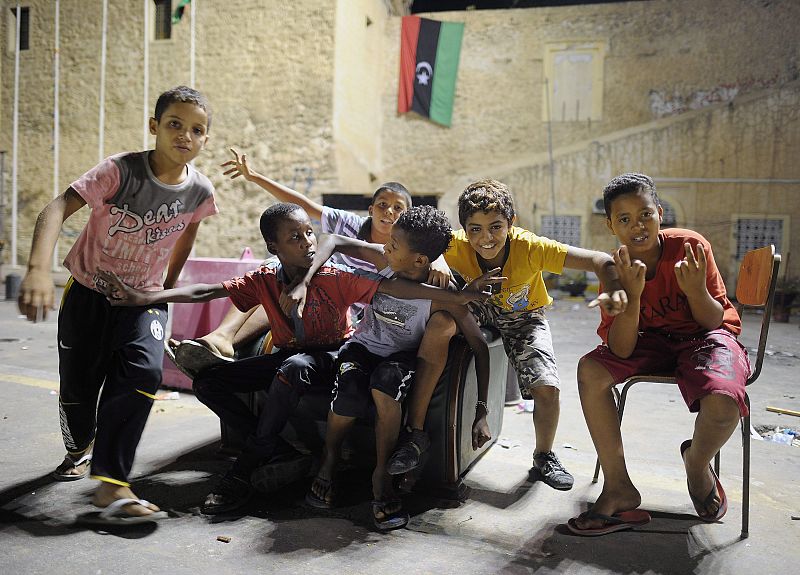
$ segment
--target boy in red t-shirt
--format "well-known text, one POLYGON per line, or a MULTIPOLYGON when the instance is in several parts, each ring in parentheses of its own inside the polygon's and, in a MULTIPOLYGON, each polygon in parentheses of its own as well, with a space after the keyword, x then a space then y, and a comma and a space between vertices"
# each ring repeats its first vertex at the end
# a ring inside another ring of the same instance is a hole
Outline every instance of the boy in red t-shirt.
POLYGON ((304 317, 299 317, 287 292, 302 280, 315 257, 317 242, 308 214, 297 204, 279 203, 267 208, 261 216, 260 229, 270 253, 277 256, 279 262, 266 264, 242 277, 215 284, 195 284, 167 290, 146 292, 129 288, 115 275, 99 270, 97 275, 109 285, 104 291, 112 305, 149 305, 168 302, 200 302, 228 296, 240 311, 247 311, 261 304, 268 316, 275 345, 279 351, 205 369, 193 381, 195 395, 228 425, 246 435, 245 446, 232 467, 222 478, 205 500, 201 510, 208 515, 233 511, 245 504, 252 494, 251 473, 261 463, 275 456, 281 447, 280 433, 308 386, 324 386, 332 390, 336 353, 353 331, 348 308, 356 303, 369 304, 376 292, 400 298, 429 299, 457 305, 487 297, 476 290, 452 292, 400 278, 387 279, 374 273, 334 264, 321 267, 309 282, 304 317), (236 394, 265 390, 268 396, 261 412, 257 417, 236 394))
POLYGON ((699 517, 708 523, 720 520, 727 510, 727 497, 709 462, 734 432, 740 416, 746 415, 745 384, 750 371, 746 350, 736 339, 741 330, 740 318, 728 298, 708 241, 695 231, 680 229, 659 230, 663 214, 652 178, 631 172, 612 179, 603 192, 608 228, 623 244, 613 255, 629 304, 626 311, 614 317, 603 314, 598 332, 604 343, 583 357, 578 365, 578 383, 583 412, 604 473, 603 491, 590 510, 569 521, 570 531, 582 535, 600 535, 646 523, 650 515, 638 509, 642 498, 629 476, 624 458, 619 421, 611 387, 638 373, 675 372, 678 385, 690 412, 698 412, 693 437, 681 445, 689 494, 699 517))

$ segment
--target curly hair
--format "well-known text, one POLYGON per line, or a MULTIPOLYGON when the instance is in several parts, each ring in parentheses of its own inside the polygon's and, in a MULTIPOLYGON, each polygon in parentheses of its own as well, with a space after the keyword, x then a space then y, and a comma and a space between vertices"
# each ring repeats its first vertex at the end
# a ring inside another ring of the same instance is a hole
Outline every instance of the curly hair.
POLYGON ((207 115, 207 130, 210 130, 212 113, 210 104, 207 98, 198 91, 186 86, 177 86, 160 94, 155 105, 154 116, 156 122, 159 122, 163 114, 170 105, 176 102, 195 104, 205 111, 207 115))
POLYGON ((411 208, 402 214, 394 223, 394 227, 404 231, 408 240, 411 249, 426 256, 432 261, 438 258, 449 246, 452 234, 452 227, 445 213, 431 206, 424 205, 411 208))
POLYGON ((468 217, 478 212, 487 213, 491 211, 496 211, 504 216, 511 225, 515 217, 515 211, 513 198, 507 185, 491 178, 471 183, 460 195, 458 199, 458 209, 459 221, 464 227, 468 217))
POLYGON ((410 193, 405 186, 397 182, 386 182, 380 185, 373 194, 371 204, 375 204, 376 201, 380 193, 386 191, 395 193, 401 195, 406 202, 408 208, 412 207, 413 203, 410 193))
POLYGON ((291 203, 277 203, 265 209, 260 218, 260 230, 265 243, 275 242, 277 238, 276 231, 278 226, 281 221, 287 218, 288 215, 300 210, 306 213, 301 206, 291 203))
POLYGON ((649 176, 639 173, 624 173, 613 178, 605 187, 603 191, 603 202, 604 208, 607 218, 611 218, 611 208, 614 200, 620 196, 631 193, 637 193, 641 191, 649 192, 656 205, 660 205, 654 181, 649 176))

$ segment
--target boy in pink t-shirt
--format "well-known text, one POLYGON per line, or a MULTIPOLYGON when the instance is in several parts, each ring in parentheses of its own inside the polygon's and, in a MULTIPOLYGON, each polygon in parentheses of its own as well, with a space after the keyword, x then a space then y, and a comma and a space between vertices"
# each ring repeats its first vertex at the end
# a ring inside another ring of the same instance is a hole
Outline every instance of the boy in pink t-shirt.
POLYGON ((206 142, 212 113, 207 99, 195 90, 181 86, 160 94, 150 124, 150 133, 156 136, 155 150, 112 155, 72 183, 68 189, 45 207, 37 220, 27 272, 20 289, 19 308, 33 322, 53 307, 54 293, 50 262, 62 223, 86 204, 91 210, 88 222, 63 263, 72 274, 65 287, 58 319, 60 389, 59 404, 61 428, 67 455, 52 475, 59 481, 79 480, 89 474, 101 482, 92 501, 104 511, 82 516, 83 522, 107 524, 137 522, 165 517, 158 507, 135 497, 127 478, 161 378, 167 311, 166 305, 141 306, 122 310, 111 307, 102 293, 103 283, 96 275, 97 268, 112 270, 127 284, 150 292, 173 286, 194 244, 201 219, 218 212, 211 182, 190 165, 206 142))
POLYGON ((745 384, 750 372, 746 350, 736 339, 742 328, 739 316, 726 295, 725 286, 717 268, 709 242, 698 233, 684 229, 660 229, 662 213, 652 178, 634 173, 617 176, 605 187, 603 195, 608 227, 622 244, 613 257, 629 302, 627 310, 613 318, 604 313, 598 331, 604 343, 583 357, 578 365, 578 383, 583 410, 604 474, 603 491, 591 509, 568 522, 569 530, 579 535, 600 535, 646 523, 651 517, 639 508, 641 496, 628 475, 622 447, 620 425, 611 387, 631 376, 644 373, 674 372, 682 395, 690 411, 698 413, 692 438, 683 442, 680 449, 686 469, 688 491, 698 516, 709 523, 721 519, 727 509, 727 497, 709 461, 732 435, 741 415, 746 415, 745 384))

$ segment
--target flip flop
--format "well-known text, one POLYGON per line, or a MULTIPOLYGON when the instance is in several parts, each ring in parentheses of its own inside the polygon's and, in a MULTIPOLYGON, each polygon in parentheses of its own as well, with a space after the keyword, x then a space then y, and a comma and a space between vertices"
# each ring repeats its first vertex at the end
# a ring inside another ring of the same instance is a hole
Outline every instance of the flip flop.
POLYGON ((636 509, 615 513, 609 516, 589 510, 568 521, 567 527, 573 534, 581 536, 600 536, 615 532, 629 529, 647 524, 651 519, 650 514, 643 510, 636 509), (597 519, 604 521, 604 524, 599 527, 589 528, 580 528, 577 524, 577 519, 586 519, 590 520, 597 519))
POLYGON ((180 342, 175 351, 175 361, 176 365, 181 366, 187 370, 192 371, 198 374, 206 369, 227 363, 233 363, 234 359, 223 356, 196 340, 188 339, 180 342))
MULTIPOLYGON (((696 512, 699 518, 705 522, 712 523, 719 521, 726 513, 728 508, 728 503, 726 494, 716 473, 710 462, 708 466, 714 480, 714 484, 711 490, 705 498, 701 500, 694 495, 689 488, 687 479, 687 489, 696 512), (714 504, 717 497, 719 500, 719 505, 716 513, 712 515, 709 511, 710 506, 714 504)), ((680 449, 682 459, 686 450, 691 446, 692 440, 688 439, 681 444, 680 449)))
POLYGON ((328 500, 315 494, 310 488, 305 497, 305 502, 315 508, 324 509, 332 509, 335 505, 335 494, 333 481, 329 479, 325 479, 318 476, 313 479, 323 487, 325 495, 330 495, 331 499, 328 500))
POLYGON ((76 460, 69 454, 66 455, 63 462, 50 474, 55 480, 65 482, 78 480, 87 477, 90 472, 90 465, 92 458, 92 453, 88 453, 76 460), (76 468, 81 465, 86 465, 85 470, 79 474, 68 474, 65 472, 76 468))
POLYGON ((104 509, 98 512, 91 512, 80 515, 76 518, 76 523, 80 525, 89 526, 119 526, 140 524, 144 523, 157 521, 168 517, 167 513, 163 511, 154 512, 148 515, 138 516, 129 515, 124 512, 123 507, 130 504, 136 504, 145 507, 149 507, 149 502, 141 499, 123 498, 114 501, 104 509))
POLYGON ((168 338, 164 343, 165 350, 165 354, 178 369, 191 380, 194 380, 197 375, 197 373, 192 370, 188 369, 176 361, 176 350, 180 343, 168 338), (174 341, 174 347, 172 346, 174 341))
POLYGON ((400 499, 393 499, 388 501, 374 500, 372 502, 373 523, 378 530, 383 531, 388 531, 405 527, 408 523, 410 519, 409 514, 403 508, 400 499), (390 513, 386 512, 386 507, 392 505, 400 505, 396 511, 390 513), (379 513, 383 514, 383 518, 378 518, 377 515, 379 513))

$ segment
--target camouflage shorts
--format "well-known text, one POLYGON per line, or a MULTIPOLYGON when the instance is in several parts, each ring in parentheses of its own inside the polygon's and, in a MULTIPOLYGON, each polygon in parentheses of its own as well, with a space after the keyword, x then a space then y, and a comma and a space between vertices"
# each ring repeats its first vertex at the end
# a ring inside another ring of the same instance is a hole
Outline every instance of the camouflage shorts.
POLYGON ((542 386, 560 387, 549 324, 542 310, 506 312, 494 305, 482 303, 469 305, 479 324, 495 327, 500 331, 506 354, 517 375, 518 382, 522 396, 527 399, 531 398, 530 389, 542 386))

